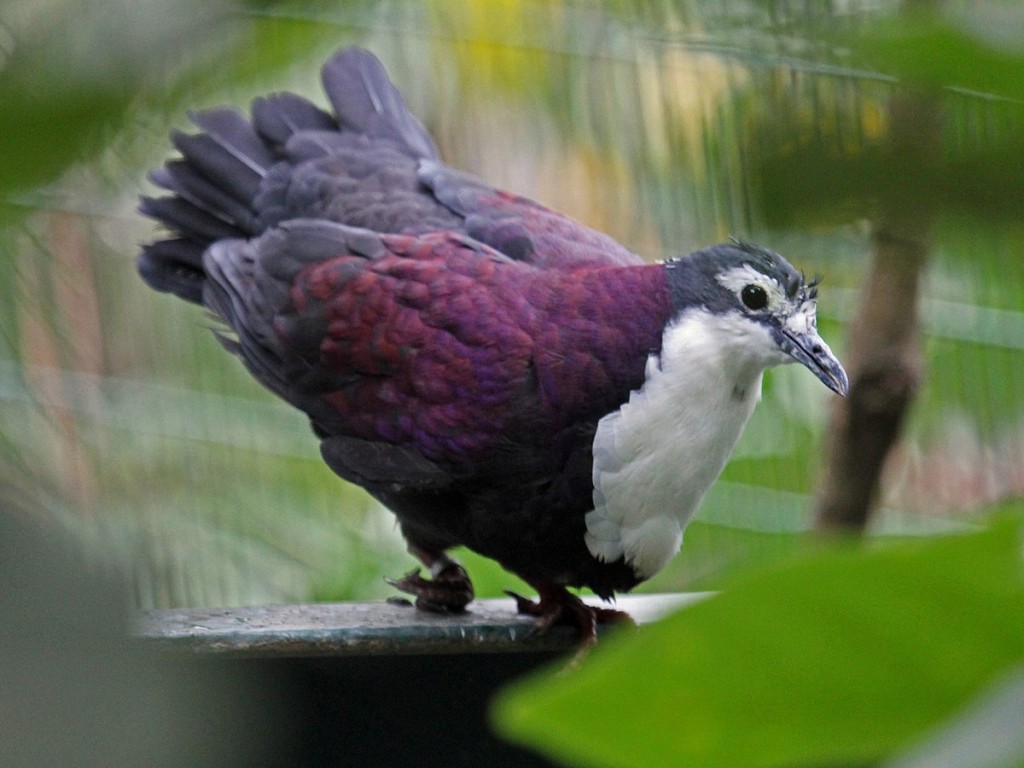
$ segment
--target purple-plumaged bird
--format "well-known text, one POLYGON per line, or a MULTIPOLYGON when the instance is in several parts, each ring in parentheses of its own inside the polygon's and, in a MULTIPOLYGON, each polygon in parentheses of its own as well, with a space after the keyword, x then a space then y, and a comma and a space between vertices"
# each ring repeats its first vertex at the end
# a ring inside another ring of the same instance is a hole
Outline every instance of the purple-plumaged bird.
POLYGON ((659 263, 647 263, 614 240, 547 208, 449 168, 373 54, 351 47, 330 58, 322 73, 331 113, 289 92, 255 100, 249 117, 225 107, 191 115, 199 134, 172 134, 179 155, 151 176, 170 196, 143 199, 141 211, 166 226, 172 236, 143 247, 138 270, 149 285, 206 307, 226 326, 219 337, 261 383, 309 416, 326 464, 340 476, 365 488, 396 514, 411 553, 429 569, 429 579, 415 571, 392 583, 426 609, 461 612, 474 596, 470 578, 447 551, 460 544, 497 561, 538 590, 537 602, 517 596, 519 611, 534 615, 539 631, 560 620, 574 623, 592 641, 596 622, 622 617, 617 611, 586 605, 566 587, 588 587, 606 600, 655 575, 680 550, 684 529, 725 464, 759 398, 764 369, 796 360, 839 395, 848 389, 845 371, 816 332, 816 287, 773 251, 743 242, 716 245, 659 263))

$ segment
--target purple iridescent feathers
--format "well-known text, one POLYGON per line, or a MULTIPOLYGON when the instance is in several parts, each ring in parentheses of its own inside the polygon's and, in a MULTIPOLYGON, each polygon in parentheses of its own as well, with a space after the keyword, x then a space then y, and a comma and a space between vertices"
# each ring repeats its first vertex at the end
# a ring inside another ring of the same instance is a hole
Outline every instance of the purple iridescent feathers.
POLYGON ((216 109, 191 116, 204 133, 174 136, 183 158, 154 173, 152 179, 175 195, 143 201, 143 211, 165 223, 180 236, 145 247, 139 268, 152 285, 207 304, 224 320, 238 341, 228 341, 265 385, 304 410, 326 432, 414 446, 433 460, 455 462, 484 455, 511 434, 531 433, 599 417, 641 383, 646 356, 657 348, 671 305, 660 266, 636 267, 641 260, 610 238, 531 201, 498 190, 440 163, 430 136, 408 110, 375 57, 349 48, 324 65, 324 82, 334 116, 289 93, 257 100, 251 122, 234 110, 216 109))

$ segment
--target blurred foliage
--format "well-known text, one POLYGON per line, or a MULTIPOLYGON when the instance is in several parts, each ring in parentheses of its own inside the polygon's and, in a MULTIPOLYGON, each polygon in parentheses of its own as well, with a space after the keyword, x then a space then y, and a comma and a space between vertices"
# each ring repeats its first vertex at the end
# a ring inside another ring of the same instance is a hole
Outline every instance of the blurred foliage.
MULTIPOLYGON (((869 765, 904 748, 931 729, 930 740, 940 740, 944 722, 1006 677, 1018 678, 1024 658, 1024 568, 1020 522, 1004 523, 984 533, 861 549, 844 548, 801 554, 786 562, 727 581, 721 593, 644 630, 640 636, 608 638, 579 670, 549 672, 513 686, 496 701, 496 722, 505 733, 574 764, 600 766, 694 765, 718 767, 869 765)), ((1024 764, 1024 745, 1019 737, 1022 712, 1019 694, 978 750, 959 763, 912 762, 908 765, 1014 766, 1024 764)))
POLYGON ((312 749, 298 723, 306 703, 289 687, 257 668, 221 665, 196 657, 159 655, 130 637, 130 617, 125 611, 125 579, 85 558, 79 548, 51 530, 41 531, 28 516, 4 504, 0 508, 0 583, 4 586, 0 625, 3 648, 0 660, 0 764, 7 768, 146 766, 150 768, 232 768, 311 764, 300 756, 312 749))
POLYGON ((1017 202, 1024 193, 1024 179, 1012 158, 1020 157, 1024 147, 1021 131, 1024 109, 1021 73, 1024 69, 1024 42, 1007 31, 1024 29, 1024 6, 985 2, 969 8, 878 19, 868 31, 820 28, 821 37, 847 53, 838 64, 847 83, 821 94, 819 80, 806 84, 819 92, 818 100, 834 101, 835 119, 821 121, 820 109, 800 109, 800 89, 779 89, 760 105, 773 117, 763 121, 764 139, 756 144, 754 165, 762 198, 777 203, 764 208, 774 226, 798 220, 822 221, 823 208, 839 221, 852 215, 871 216, 878 200, 909 191, 940 205, 948 215, 977 217, 990 222, 1004 217, 1019 225, 1021 210, 1017 202), (876 108, 863 108, 872 91, 884 97, 893 82, 941 94, 948 124, 941 153, 925 162, 895 150, 887 143, 883 113, 876 108))

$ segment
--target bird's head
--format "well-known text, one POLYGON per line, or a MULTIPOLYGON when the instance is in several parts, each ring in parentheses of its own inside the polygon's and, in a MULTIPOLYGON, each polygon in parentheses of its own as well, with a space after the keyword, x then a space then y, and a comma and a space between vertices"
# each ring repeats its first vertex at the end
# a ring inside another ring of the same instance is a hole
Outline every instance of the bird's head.
POLYGON ((702 310, 722 321, 716 327, 729 336, 721 340, 765 368, 785 363, 800 362, 832 391, 844 396, 848 389, 848 379, 843 367, 817 332, 816 323, 817 280, 808 281, 780 255, 762 247, 739 241, 709 247, 665 262, 674 304, 680 314, 696 309, 702 310))

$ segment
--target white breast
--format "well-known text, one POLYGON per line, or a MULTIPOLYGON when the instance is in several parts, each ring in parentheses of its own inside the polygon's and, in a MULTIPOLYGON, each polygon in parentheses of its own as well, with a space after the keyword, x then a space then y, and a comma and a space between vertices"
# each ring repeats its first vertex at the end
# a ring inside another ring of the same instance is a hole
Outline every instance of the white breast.
POLYGON ((593 443, 594 510, 586 516, 586 543, 592 555, 605 562, 624 557, 642 579, 659 572, 680 549, 684 529, 725 464, 760 396, 762 372, 767 362, 760 352, 774 347, 766 330, 736 314, 713 315, 703 310, 691 310, 665 329, 660 359, 653 355, 648 361, 644 387, 632 393, 628 402, 600 420, 593 443))

